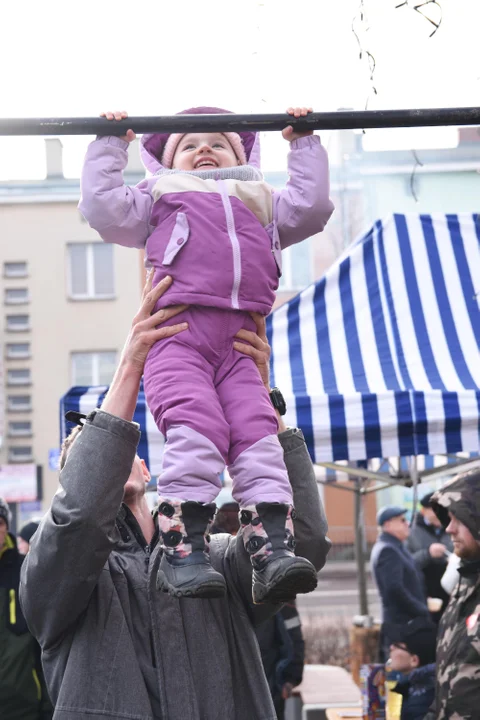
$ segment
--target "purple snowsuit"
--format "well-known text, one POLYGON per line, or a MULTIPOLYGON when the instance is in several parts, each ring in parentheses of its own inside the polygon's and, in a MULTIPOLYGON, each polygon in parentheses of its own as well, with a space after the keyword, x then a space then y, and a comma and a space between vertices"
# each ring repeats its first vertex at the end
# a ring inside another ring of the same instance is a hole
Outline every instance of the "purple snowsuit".
MULTIPOLYGON (((195 173, 163 172, 159 160, 164 143, 160 134, 142 136, 142 158, 148 170, 156 174, 132 188, 123 184, 123 171, 127 163, 127 143, 115 137, 101 137, 89 145, 82 173, 80 211, 105 242, 146 249, 146 259, 155 269, 154 284, 169 274, 175 281, 157 304, 157 308, 183 303, 190 304, 188 310, 171 320, 171 325, 188 319, 189 329, 172 338, 154 344, 148 355, 143 378, 147 401, 156 423, 166 438, 163 467, 158 483, 161 497, 212 503, 221 488, 221 475, 226 463, 233 481, 233 495, 242 508, 269 501, 292 504, 291 491, 277 434, 278 422, 253 360, 233 349, 233 337, 242 328, 256 330, 249 312, 270 313, 281 270, 281 250, 323 230, 334 208, 329 198, 328 157, 317 135, 292 141, 288 161, 289 181, 285 189, 277 192, 262 180, 202 179, 195 173)), ((246 142, 242 135, 250 166, 258 155, 258 140, 252 132, 246 142)))

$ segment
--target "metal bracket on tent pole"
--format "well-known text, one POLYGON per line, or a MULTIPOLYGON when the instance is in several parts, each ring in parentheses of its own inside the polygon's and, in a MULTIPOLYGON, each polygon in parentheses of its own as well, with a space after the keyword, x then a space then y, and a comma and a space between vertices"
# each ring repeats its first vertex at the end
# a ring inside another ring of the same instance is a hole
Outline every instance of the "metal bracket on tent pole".
POLYGON ((0 135, 16 136, 31 135, 106 135, 123 136, 129 128, 140 134, 154 132, 163 133, 212 132, 279 131, 291 124, 298 132, 312 130, 339 130, 376 128, 474 125, 480 124, 480 107, 348 111, 311 113, 304 117, 296 118, 285 113, 277 114, 189 114, 170 116, 148 117, 133 117, 118 121, 110 121, 105 118, 0 118, 0 135))

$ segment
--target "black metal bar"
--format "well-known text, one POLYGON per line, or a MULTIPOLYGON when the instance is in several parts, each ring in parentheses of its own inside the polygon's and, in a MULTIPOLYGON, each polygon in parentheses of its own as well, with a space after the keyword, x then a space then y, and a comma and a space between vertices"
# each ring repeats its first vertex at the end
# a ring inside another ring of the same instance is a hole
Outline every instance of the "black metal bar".
POLYGON ((297 131, 312 130, 328 130, 407 127, 463 125, 473 125, 480 124, 480 107, 465 107, 459 108, 408 109, 398 110, 346 111, 315 113, 297 119, 285 113, 279 114, 239 114, 183 115, 152 117, 133 117, 119 121, 109 121, 104 118, 34 118, 0 119, 0 136, 42 135, 122 135, 130 128, 140 134, 150 132, 206 132, 279 131, 291 124, 297 131))

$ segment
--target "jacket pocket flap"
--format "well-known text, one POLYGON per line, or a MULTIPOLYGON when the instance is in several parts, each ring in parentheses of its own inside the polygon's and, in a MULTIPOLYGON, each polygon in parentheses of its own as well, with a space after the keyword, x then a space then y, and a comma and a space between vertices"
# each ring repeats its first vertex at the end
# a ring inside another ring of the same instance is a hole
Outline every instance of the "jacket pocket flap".
POLYGON ((189 237, 189 226, 187 217, 185 213, 179 212, 176 217, 176 222, 169 241, 166 248, 162 264, 167 266, 172 264, 173 261, 177 254, 187 242, 189 237))

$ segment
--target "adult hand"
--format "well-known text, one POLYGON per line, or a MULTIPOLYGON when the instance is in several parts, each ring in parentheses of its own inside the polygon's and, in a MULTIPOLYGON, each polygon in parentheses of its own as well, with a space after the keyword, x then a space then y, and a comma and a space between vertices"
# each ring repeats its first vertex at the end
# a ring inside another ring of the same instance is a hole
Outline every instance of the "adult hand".
MULTIPOLYGON (((302 137, 313 135, 313 130, 301 132, 296 132, 292 126, 287 126, 282 132, 283 138, 290 142, 302 137)), ((313 108, 299 107, 295 108, 291 107, 287 109, 287 113, 297 118, 301 117, 305 117, 309 113, 313 112, 313 108)))
POLYGON ((122 360, 143 374, 144 365, 149 350, 156 342, 165 338, 174 336, 188 328, 188 323, 184 322, 174 325, 162 326, 163 323, 187 309, 189 305, 177 305, 161 309, 152 314, 155 305, 172 284, 172 278, 168 275, 153 288, 153 269, 148 274, 143 291, 141 305, 132 322, 132 326, 122 353, 122 360))
MULTIPOLYGON (((116 111, 112 112, 108 111, 101 113, 100 117, 105 117, 108 121, 114 120, 119 121, 128 117, 128 113, 125 111, 116 111)), ((137 137, 133 130, 129 129, 125 135, 119 138, 129 143, 131 143, 137 137)))
POLYGON ((440 543, 432 543, 429 548, 429 553, 432 558, 437 559, 444 557, 446 560, 446 549, 444 545, 440 543))
POLYGON ((256 332, 250 331, 243 329, 238 332, 236 337, 246 342, 242 342, 234 341, 233 345, 236 350, 246 355, 252 357, 259 371, 262 381, 268 392, 270 391, 269 378, 269 374, 271 349, 268 343, 266 332, 266 326, 265 317, 258 313, 252 312, 250 314, 254 321, 256 326, 256 332))
POLYGON ((131 329, 126 341, 118 367, 111 385, 102 405, 102 409, 127 421, 131 421, 134 415, 140 383, 147 355, 151 347, 157 342, 165 338, 173 336, 188 328, 188 323, 184 322, 175 325, 163 326, 160 325, 186 309, 188 305, 180 305, 164 308, 152 314, 157 301, 168 289, 172 283, 172 277, 166 277, 153 288, 153 270, 148 275, 143 292, 141 306, 133 320, 131 329))
POLYGON ((288 682, 283 685, 282 690, 282 697, 285 701, 286 700, 292 696, 293 687, 295 687, 290 683, 288 682))

